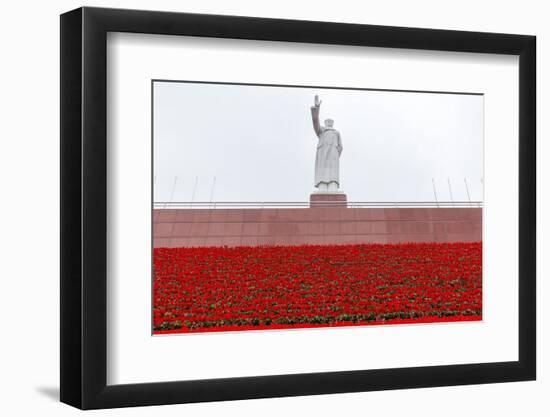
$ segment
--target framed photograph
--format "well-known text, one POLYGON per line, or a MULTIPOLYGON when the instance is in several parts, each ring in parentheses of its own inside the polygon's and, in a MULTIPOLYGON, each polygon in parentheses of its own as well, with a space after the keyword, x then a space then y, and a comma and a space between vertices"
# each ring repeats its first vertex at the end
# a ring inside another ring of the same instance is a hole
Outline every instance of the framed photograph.
POLYGON ((536 373, 535 37, 531 36, 226 16, 93 8, 82 8, 61 15, 61 402, 85 409, 534 380, 536 373))

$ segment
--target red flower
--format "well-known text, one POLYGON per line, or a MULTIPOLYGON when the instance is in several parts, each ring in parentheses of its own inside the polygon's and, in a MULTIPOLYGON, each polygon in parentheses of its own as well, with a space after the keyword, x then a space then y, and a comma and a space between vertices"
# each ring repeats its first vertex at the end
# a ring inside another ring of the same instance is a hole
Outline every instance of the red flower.
POLYGON ((271 329, 330 326, 469 320, 481 320, 481 242, 475 243, 432 243, 349 245, 244 247, 162 248, 154 249, 154 333, 220 331, 258 329, 271 329))

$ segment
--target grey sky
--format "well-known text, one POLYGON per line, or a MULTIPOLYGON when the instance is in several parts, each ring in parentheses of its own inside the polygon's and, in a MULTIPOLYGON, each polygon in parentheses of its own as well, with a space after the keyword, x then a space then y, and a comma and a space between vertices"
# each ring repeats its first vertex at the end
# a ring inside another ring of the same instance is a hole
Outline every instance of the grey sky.
POLYGON ((341 190, 347 194, 349 201, 434 201, 431 177, 435 179, 439 200, 450 201, 447 177, 451 182, 454 200, 468 201, 464 179, 468 180, 472 200, 482 200, 483 154, 483 97, 478 95, 443 94, 335 89, 251 86, 165 82, 154 82, 154 201, 169 201, 175 176, 179 178, 171 201, 191 201, 196 176, 199 180, 193 201, 210 201, 214 176, 216 178, 213 201, 307 201, 313 189, 314 164, 317 139, 312 127, 310 109, 315 93, 322 99, 321 119, 332 118, 341 134, 344 148, 340 162, 341 190))

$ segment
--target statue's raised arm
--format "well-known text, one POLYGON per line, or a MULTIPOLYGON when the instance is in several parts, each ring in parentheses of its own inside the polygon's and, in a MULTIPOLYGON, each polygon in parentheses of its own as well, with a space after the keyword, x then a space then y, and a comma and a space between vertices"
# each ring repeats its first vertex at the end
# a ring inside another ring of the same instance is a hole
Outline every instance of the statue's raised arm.
POLYGON ((317 136, 320 136, 322 132, 322 129, 319 121, 319 117, 321 101, 319 99, 318 95, 315 95, 314 102, 314 106, 311 107, 311 110, 313 125, 314 130, 317 136))

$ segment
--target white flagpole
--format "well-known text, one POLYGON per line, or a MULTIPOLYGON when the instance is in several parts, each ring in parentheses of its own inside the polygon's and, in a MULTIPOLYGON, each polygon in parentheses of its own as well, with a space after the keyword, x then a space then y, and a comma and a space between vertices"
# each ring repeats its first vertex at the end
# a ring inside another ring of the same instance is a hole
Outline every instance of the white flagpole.
POLYGON ((196 176, 191 198, 190 206, 191 208, 194 201, 197 187, 198 183, 198 176, 196 176))
POLYGON ((466 188, 469 204, 471 207, 471 199, 468 185, 467 180, 468 179, 464 178, 464 181, 466 188))
POLYGON ((454 201, 452 191, 451 182, 450 184, 450 179, 448 178, 447 180, 449 189, 450 197, 452 205, 454 206, 454 201))
POLYGON ((436 203, 436 205, 439 209, 438 197, 437 196, 436 188, 434 180, 434 178, 432 178, 432 181, 433 191, 436 203))

